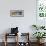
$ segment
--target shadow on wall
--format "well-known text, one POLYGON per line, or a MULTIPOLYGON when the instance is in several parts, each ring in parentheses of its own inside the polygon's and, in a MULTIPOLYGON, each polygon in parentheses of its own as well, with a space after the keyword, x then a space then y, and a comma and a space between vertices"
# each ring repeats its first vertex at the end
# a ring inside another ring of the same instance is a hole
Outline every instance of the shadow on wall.
POLYGON ((30 31, 29 34, 31 42, 36 42, 37 39, 33 36, 33 33, 37 31, 33 28, 32 29, 32 25, 29 26, 30 31))

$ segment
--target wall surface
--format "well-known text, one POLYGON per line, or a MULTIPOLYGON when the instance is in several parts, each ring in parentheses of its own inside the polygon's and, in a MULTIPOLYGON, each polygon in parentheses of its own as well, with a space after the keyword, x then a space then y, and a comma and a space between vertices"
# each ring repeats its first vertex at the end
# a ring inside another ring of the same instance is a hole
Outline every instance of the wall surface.
POLYGON ((36 24, 36 0, 0 0, 0 34, 2 34, 6 32, 10 32, 10 30, 7 30, 12 27, 17 27, 15 26, 19 27, 19 32, 30 32, 30 35, 32 35, 32 31, 33 32, 30 26, 33 24, 36 24), (10 10, 22 10, 20 9, 24 10, 24 17, 10 17, 10 10))

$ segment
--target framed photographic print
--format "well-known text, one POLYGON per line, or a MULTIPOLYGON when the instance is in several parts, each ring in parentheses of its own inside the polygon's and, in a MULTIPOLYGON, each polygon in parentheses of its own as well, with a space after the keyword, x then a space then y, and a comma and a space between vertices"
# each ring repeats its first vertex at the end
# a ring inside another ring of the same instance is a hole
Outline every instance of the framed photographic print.
POLYGON ((36 9, 37 10, 36 17, 36 24, 39 25, 46 25, 45 22, 46 24, 46 0, 37 0, 36 9))
POLYGON ((15 17, 24 17, 24 10, 10 10, 10 16, 15 17))
POLYGON ((39 18, 41 18, 44 17, 42 18, 46 17, 46 0, 37 0, 37 16, 38 14, 39 18))

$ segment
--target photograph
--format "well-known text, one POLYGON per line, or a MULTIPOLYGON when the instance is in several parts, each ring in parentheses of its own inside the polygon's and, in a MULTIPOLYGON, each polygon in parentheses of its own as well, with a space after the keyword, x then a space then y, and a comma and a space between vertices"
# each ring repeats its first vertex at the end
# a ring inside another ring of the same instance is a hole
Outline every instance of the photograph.
POLYGON ((24 17, 24 10, 10 10, 10 16, 15 17, 24 17))

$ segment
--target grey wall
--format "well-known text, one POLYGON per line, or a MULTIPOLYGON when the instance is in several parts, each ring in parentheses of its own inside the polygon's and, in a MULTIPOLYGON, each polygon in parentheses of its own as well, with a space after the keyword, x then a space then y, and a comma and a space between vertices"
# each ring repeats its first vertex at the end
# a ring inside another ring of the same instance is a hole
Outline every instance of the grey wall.
POLYGON ((36 24, 36 0, 0 0, 0 34, 2 34, 6 32, 9 32, 8 28, 9 30, 9 28, 18 26, 19 28, 19 32, 30 32, 30 37, 32 34, 32 29, 29 27, 33 24, 36 24), (21 10, 22 8, 24 11, 24 17, 10 17, 10 10, 15 10, 17 9, 21 10))

